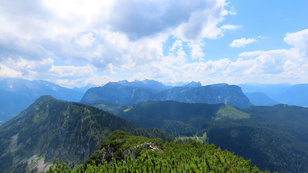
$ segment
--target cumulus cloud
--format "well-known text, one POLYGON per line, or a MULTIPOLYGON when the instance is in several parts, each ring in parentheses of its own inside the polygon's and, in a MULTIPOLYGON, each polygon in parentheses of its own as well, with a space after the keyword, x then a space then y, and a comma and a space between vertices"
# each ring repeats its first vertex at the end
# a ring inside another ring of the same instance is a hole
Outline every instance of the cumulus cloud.
POLYGON ((169 28, 176 28, 179 24, 187 22, 191 17, 192 13, 196 11, 200 11, 206 8, 212 8, 215 2, 199 0, 194 1, 190 2, 183 0, 151 1, 143 1, 129 0, 127 1, 115 1, 112 7, 113 14, 108 21, 108 22, 113 29, 120 32, 125 33, 132 39, 137 39, 146 36, 152 35, 160 32, 169 28))
POLYGON ((13 78, 22 77, 22 73, 6 66, 0 63, 0 77, 5 78, 13 78))
POLYGON ((308 57, 307 52, 304 51, 304 47, 308 46, 307 39, 308 33, 302 31, 286 34, 284 41, 293 47, 286 49, 280 49, 264 51, 242 52, 237 59, 233 61, 226 58, 225 59, 206 61, 197 61, 191 62, 188 57, 188 55, 183 54, 179 55, 177 50, 184 46, 183 41, 176 41, 170 49, 171 53, 159 62, 153 62, 139 73, 137 73, 131 78, 143 79, 145 75, 150 78, 157 79, 167 82, 199 80, 204 84, 219 83, 224 82, 234 84, 244 83, 248 82, 253 83, 279 83, 283 82, 292 83, 297 83, 308 82, 308 57))
POLYGON ((191 57, 194 61, 195 60, 203 61, 205 55, 202 49, 203 46, 204 48, 205 44, 205 43, 201 41, 197 42, 196 41, 192 42, 189 42, 188 45, 191 49, 191 57))
MULTIPOLYGON (((224 16, 234 14, 227 10, 227 3, 223 0, 197 0, 193 1, 159 0, 155 1, 141 0, 129 0, 125 1, 115 0, 69 0, 65 1, 59 0, 43 0, 39 1, 29 0, 24 1, 16 0, 1 0, 0 5, 0 77, 21 77, 29 79, 42 79, 56 82, 69 87, 84 85, 90 83, 101 84, 107 81, 126 79, 139 79, 150 78, 167 82, 199 80, 205 83, 225 82, 232 83, 237 82, 262 81, 278 82, 289 81, 308 81, 307 77, 304 73, 308 74, 307 52, 308 48, 307 30, 286 34, 284 41, 292 48, 286 49, 264 51, 242 52, 237 60, 223 59, 215 61, 206 61, 204 57, 206 53, 202 50, 206 45, 205 39, 216 39, 223 36, 225 31, 239 29, 238 25, 223 24, 224 16), (170 48, 165 56, 163 45, 169 38, 173 38, 170 48)), ((250 38, 242 38, 231 42, 230 47, 242 47, 257 40, 250 38)))
MULTIPOLYGON (((76 60, 85 63, 89 63, 103 71, 111 66, 115 68, 134 68, 162 57, 162 44, 171 36, 184 40, 199 41, 205 38, 210 38, 214 39, 223 35, 223 31, 216 25, 223 21, 224 16, 229 14, 226 9, 227 3, 223 0, 198 0, 190 2, 182 0, 178 1, 174 0, 161 0, 157 1, 137 0, 119 1, 121 0, 108 0, 104 1, 94 0, 69 0, 65 1, 57 0, 52 1, 46 0, 37 1, 31 0, 27 0, 22 2, 18 0, 4 0, 0 2, 0 47, 1 51, 0 56, 1 61, 11 58, 21 58, 39 61, 48 57, 54 57, 67 61, 72 61, 76 60)), ((202 57, 202 53, 197 45, 192 46, 194 57, 202 57)))
POLYGON ((226 24, 228 25, 223 25, 222 24, 221 29, 226 30, 236 30, 242 27, 239 25, 234 25, 226 24))
POLYGON ((251 38, 245 39, 247 38, 243 38, 239 39, 233 40, 231 44, 230 43, 230 47, 237 48, 244 47, 248 44, 250 44, 256 41, 255 39, 251 38))
POLYGON ((79 46, 83 48, 88 47, 92 47, 93 44, 95 40, 95 38, 94 38, 92 33, 89 33, 85 34, 81 36, 80 37, 80 38, 76 40, 76 42, 79 46))
POLYGON ((290 45, 293 46, 301 52, 303 56, 307 55, 308 47, 308 29, 306 29, 301 31, 293 33, 287 33, 285 38, 284 39, 285 42, 290 45))

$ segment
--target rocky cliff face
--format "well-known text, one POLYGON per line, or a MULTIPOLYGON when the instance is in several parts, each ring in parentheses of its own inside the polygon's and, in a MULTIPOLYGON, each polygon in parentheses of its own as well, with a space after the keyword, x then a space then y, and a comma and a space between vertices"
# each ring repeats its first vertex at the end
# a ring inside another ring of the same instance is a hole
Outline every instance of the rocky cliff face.
POLYGON ((89 104, 102 103, 114 103, 118 104, 129 103, 136 103, 148 100, 152 98, 154 94, 154 92, 153 91, 148 89, 130 86, 123 85, 119 83, 109 83, 102 87, 100 87, 90 88, 85 94, 82 98, 80 102, 89 104))
POLYGON ((212 85, 197 87, 176 87, 166 90, 163 91, 156 96, 155 100, 165 101, 163 100, 170 100, 187 103, 206 103, 213 104, 222 103, 227 104, 241 108, 246 108, 250 106, 251 106, 251 104, 249 100, 243 93, 240 87, 236 86, 237 85, 219 84, 215 84, 217 85, 212 85))

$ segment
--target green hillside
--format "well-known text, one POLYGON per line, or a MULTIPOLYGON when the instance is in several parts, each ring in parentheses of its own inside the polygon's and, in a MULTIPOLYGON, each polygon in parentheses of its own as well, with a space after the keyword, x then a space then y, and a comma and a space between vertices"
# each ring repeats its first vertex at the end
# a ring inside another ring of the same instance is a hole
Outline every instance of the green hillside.
POLYGON ((149 128, 158 128, 162 129, 175 136, 185 136, 202 135, 207 127, 214 121, 221 119, 230 119, 234 120, 239 119, 245 119, 250 117, 250 115, 234 107, 228 105, 220 104, 192 103, 183 103, 172 101, 148 101, 150 102, 145 102, 135 105, 104 105, 104 107, 97 105, 98 108, 102 108, 112 112, 138 126, 149 128))
POLYGON ((57 100, 49 96, 43 96, 16 117, 0 126, 0 169, 2 173, 13 172, 13 173, 31 171, 43 171, 58 158, 62 161, 66 161, 71 166, 81 163, 95 151, 107 136, 114 130, 124 130, 136 135, 146 136, 151 138, 155 137, 159 137, 165 140, 173 140, 173 137, 156 129, 147 129, 139 128, 116 116, 93 107, 88 106, 77 103, 67 102, 57 100))
POLYGON ((182 143, 169 142, 163 143, 162 139, 152 139, 134 136, 126 132, 120 131, 115 131, 104 141, 99 150, 89 157, 84 164, 73 170, 63 165, 58 164, 48 170, 47 173, 56 173, 60 172, 75 173, 110 172, 141 172, 180 172, 193 172, 197 173, 206 172, 253 172, 251 173, 261 172, 257 167, 251 166, 250 162, 229 152, 218 149, 213 145, 205 145, 196 141, 192 140, 182 143))
POLYGON ((228 105, 218 104, 201 104, 203 103, 193 104, 181 103, 170 101, 162 102, 146 102, 126 107, 122 107, 122 111, 117 110, 115 106, 112 107, 117 111, 119 116, 139 126, 145 127, 158 128, 162 129, 175 136, 183 138, 196 135, 201 137, 205 132, 207 135, 207 141, 243 157, 250 160, 262 170, 268 169, 273 171, 277 170, 280 172, 305 172, 308 168, 308 109, 301 107, 284 105, 268 106, 252 107, 242 110, 236 108, 228 105))
POLYGON ((250 118, 250 115, 239 110, 231 106, 226 105, 226 106, 223 107, 219 109, 217 113, 215 114, 217 115, 215 119, 216 120, 222 119, 225 118, 234 119, 232 120, 243 119, 250 118))

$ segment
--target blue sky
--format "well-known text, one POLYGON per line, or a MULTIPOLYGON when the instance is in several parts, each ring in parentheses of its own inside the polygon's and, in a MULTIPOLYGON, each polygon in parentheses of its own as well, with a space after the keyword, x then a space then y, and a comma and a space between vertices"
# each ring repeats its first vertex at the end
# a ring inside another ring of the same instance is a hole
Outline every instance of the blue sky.
POLYGON ((283 0, 198 0, 191 1, 181 0, 129 0, 125 1, 117 0, 50 0, 1 0, 0 5, 0 78, 8 78, 15 77, 33 80, 47 80, 68 87, 80 87, 90 84, 101 85, 109 81, 152 79, 168 83, 200 81, 204 84, 221 83, 239 84, 244 83, 308 83, 308 30, 307 13, 308 1, 302 0, 289 1, 283 0))
POLYGON ((285 0, 250 0, 246 1, 240 0, 234 0, 229 2, 237 14, 235 15, 227 16, 224 23, 230 23, 242 26, 239 29, 225 33, 224 37, 217 40, 207 40, 207 47, 205 50, 207 54, 206 58, 213 59, 218 59, 222 57, 236 59, 239 53, 244 51, 267 50, 289 48, 290 46, 286 44, 283 40, 286 33, 300 31, 308 28, 307 18, 308 14, 307 8, 308 6, 308 2, 304 0, 289 1, 285 0), (236 39, 242 37, 258 39, 253 43, 242 48, 234 49, 229 46, 229 43, 236 39), (219 51, 215 49, 221 46, 225 51, 219 51), (261 35, 261 39, 257 38, 261 35))

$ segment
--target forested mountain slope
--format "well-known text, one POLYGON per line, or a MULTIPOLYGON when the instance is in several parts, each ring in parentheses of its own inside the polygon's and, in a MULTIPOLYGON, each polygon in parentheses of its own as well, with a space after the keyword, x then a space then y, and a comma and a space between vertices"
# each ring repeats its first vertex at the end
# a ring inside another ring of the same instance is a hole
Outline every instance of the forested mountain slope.
POLYGON ((93 107, 77 103, 67 102, 57 100, 49 96, 42 96, 30 106, 16 117, 0 126, 0 168, 1 172, 14 172, 12 173, 31 171, 42 171, 45 169, 58 158, 62 161, 65 161, 72 165, 81 163, 95 151, 103 141, 112 131, 120 129, 136 135, 140 135, 150 137, 159 137, 165 140, 173 140, 173 137, 156 129, 147 129, 139 128, 118 117, 106 112, 93 107))

